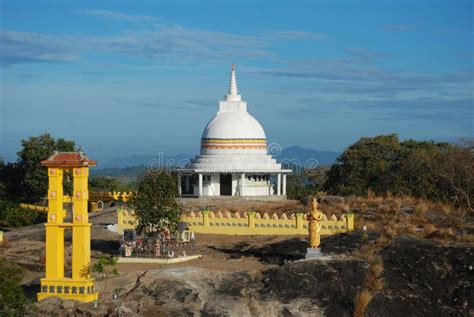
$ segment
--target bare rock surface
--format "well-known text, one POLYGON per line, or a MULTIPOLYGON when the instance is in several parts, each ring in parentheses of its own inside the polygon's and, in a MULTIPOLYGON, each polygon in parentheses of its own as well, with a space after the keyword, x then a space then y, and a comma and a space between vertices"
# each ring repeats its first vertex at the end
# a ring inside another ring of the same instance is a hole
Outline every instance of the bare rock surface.
MULTIPOLYGON (((99 301, 97 308, 91 303, 86 304, 58 299, 49 299, 35 304, 30 315, 131 316, 352 316, 357 293, 362 287, 369 267, 368 263, 346 254, 351 250, 349 240, 353 239, 359 243, 369 243, 370 237, 362 239, 355 234, 342 237, 341 245, 348 244, 347 248, 335 249, 339 255, 328 260, 288 260, 286 250, 296 250, 292 257, 296 258, 301 252, 298 238, 269 243, 277 243, 271 257, 276 264, 260 270, 240 270, 228 271, 190 266, 149 270, 121 275, 109 281, 109 291, 117 292, 120 296, 117 300, 99 301)), ((372 299, 367 309, 367 316, 467 316, 473 313, 474 294, 473 277, 474 250, 472 245, 443 245, 408 236, 401 236, 379 252, 384 262, 384 289, 372 299)), ((255 256, 262 255, 260 261, 267 261, 268 245, 263 244, 252 249, 255 256)), ((104 293, 104 280, 96 282, 99 292, 104 293)), ((328 239, 328 248, 333 243, 328 239)))
MULTIPOLYGON (((203 259, 170 267, 131 265, 118 265, 123 274, 109 281, 109 295, 112 291, 119 294, 119 298, 106 300, 102 297, 97 306, 93 304, 52 298, 31 304, 28 312, 30 316, 283 316, 349 316, 353 314, 357 292, 362 288, 368 269, 368 263, 354 257, 353 253, 363 246, 376 240, 379 234, 355 232, 322 237, 322 253, 336 255, 332 260, 324 261, 319 260, 303 261, 307 245, 306 237, 262 236, 241 237, 222 235, 198 235, 193 251, 203 255, 203 259)), ((401 236, 379 251, 384 267, 383 273, 384 289, 372 299, 367 308, 367 316, 474 316, 474 246, 470 244, 442 244, 409 236, 401 236)), ((44 276, 44 225, 40 224, 16 229, 4 234, 11 247, 1 249, 1 256, 16 262, 27 271, 23 282, 29 298, 33 301, 39 286, 39 278, 44 276)), ((119 236, 105 228, 116 218, 116 210, 112 208, 90 216, 92 225, 92 261, 103 253, 117 252, 119 236)), ((66 271, 70 270, 70 239, 66 235, 66 271)), ((98 279, 97 288, 103 297, 105 281, 98 279)))
MULTIPOLYGON (((119 300, 101 301, 96 308, 93 303, 83 303, 53 298, 36 303, 31 315, 51 315, 64 316, 70 314, 82 314, 88 316, 323 316, 323 309, 312 303, 309 297, 305 296, 291 300, 281 301, 277 298, 261 293, 263 285, 260 274, 253 274, 244 271, 238 272, 224 272, 191 267, 154 270, 127 274, 113 279, 113 286, 121 290, 119 300)), ((103 291, 104 283, 99 281, 98 286, 99 291, 103 291)))
POLYGON ((369 305, 368 310, 368 316, 391 316, 398 312, 400 316, 474 316, 474 245, 443 245, 426 240, 415 238, 411 236, 402 236, 380 252, 383 259, 385 287, 382 293, 375 297, 369 305))

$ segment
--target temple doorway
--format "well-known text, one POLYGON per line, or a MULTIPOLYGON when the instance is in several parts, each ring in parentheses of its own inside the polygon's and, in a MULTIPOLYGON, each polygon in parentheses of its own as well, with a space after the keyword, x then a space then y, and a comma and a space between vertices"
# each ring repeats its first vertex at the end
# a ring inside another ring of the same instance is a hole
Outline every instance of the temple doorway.
POLYGON ((232 194, 232 175, 230 174, 220 174, 220 195, 223 196, 229 195, 230 197, 232 194))

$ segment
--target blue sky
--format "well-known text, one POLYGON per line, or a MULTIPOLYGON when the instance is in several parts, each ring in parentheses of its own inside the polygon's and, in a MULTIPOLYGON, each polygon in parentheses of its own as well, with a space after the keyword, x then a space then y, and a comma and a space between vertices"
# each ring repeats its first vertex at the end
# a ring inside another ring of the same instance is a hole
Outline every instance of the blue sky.
POLYGON ((10 161, 15 159, 20 139, 46 132, 76 141, 91 157, 104 161, 117 157, 138 154, 157 154, 198 153, 202 129, 217 109, 217 103, 226 93, 231 62, 236 62, 239 90, 249 105, 249 111, 262 123, 269 141, 280 143, 283 147, 295 145, 323 150, 341 150, 361 137, 387 133, 398 133, 401 138, 428 139, 454 141, 460 137, 473 136, 473 1, 265 1, 221 2, 183 1, 7 1, 1 0, 0 61, 1 85, 0 132, 0 156, 10 161))

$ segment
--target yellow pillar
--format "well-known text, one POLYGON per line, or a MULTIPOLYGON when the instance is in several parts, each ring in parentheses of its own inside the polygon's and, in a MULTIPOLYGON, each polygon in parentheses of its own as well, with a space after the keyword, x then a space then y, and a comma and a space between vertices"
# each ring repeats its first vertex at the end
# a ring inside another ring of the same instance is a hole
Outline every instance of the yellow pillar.
POLYGON ((254 211, 249 211, 248 214, 248 227, 251 228, 255 228, 255 216, 256 212, 254 211))
POLYGON ((91 225, 88 221, 88 167, 75 167, 73 170, 73 215, 72 238, 72 278, 76 280, 84 280, 89 278, 89 274, 84 275, 90 264, 90 229, 91 225))
POLYGON ((63 223, 64 214, 63 203, 63 170, 59 168, 48 168, 49 183, 48 196, 48 217, 46 225, 45 223, 46 237, 46 279, 59 279, 64 277, 64 228, 59 226, 63 223))
POLYGON ((62 168, 52 168, 51 166, 48 170, 49 181, 48 196, 48 223, 61 224, 65 215, 63 207, 63 175, 64 173, 62 168))
POLYGON ((123 217, 122 208, 117 208, 117 226, 118 232, 119 234, 123 234, 123 217))
POLYGON ((346 225, 347 231, 353 231, 354 229, 354 215, 353 213, 349 213, 345 215, 346 217, 346 225))
POLYGON ((301 212, 297 213, 296 214, 296 228, 299 229, 303 229, 303 213, 299 213, 301 212))
POLYGON ((203 220, 203 226, 205 227, 209 227, 209 215, 210 211, 208 210, 204 210, 203 212, 202 210, 203 220))

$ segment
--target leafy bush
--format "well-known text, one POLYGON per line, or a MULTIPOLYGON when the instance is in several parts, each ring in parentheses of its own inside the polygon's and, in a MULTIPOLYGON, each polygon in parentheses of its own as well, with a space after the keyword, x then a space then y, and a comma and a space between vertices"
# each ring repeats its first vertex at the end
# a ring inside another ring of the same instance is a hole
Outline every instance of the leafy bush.
POLYGON ((23 316, 25 313, 25 297, 22 288, 20 284, 23 276, 22 270, 12 262, 2 259, 0 262, 0 316, 23 316))
POLYGON ((472 197, 474 197, 474 153, 471 148, 463 147, 453 144, 411 140, 400 142, 396 134, 392 134, 361 139, 347 148, 328 172, 324 187, 329 193, 345 195, 366 195, 369 190, 378 195, 388 195, 389 193, 397 195, 405 195, 437 201, 449 202, 455 206, 472 211, 472 197))
POLYGON ((92 271, 101 275, 105 279, 104 292, 104 298, 107 299, 108 297, 107 293, 108 285, 109 280, 111 276, 115 276, 119 275, 116 265, 118 261, 118 257, 110 255, 105 255, 100 257, 98 261, 92 266, 92 271))

